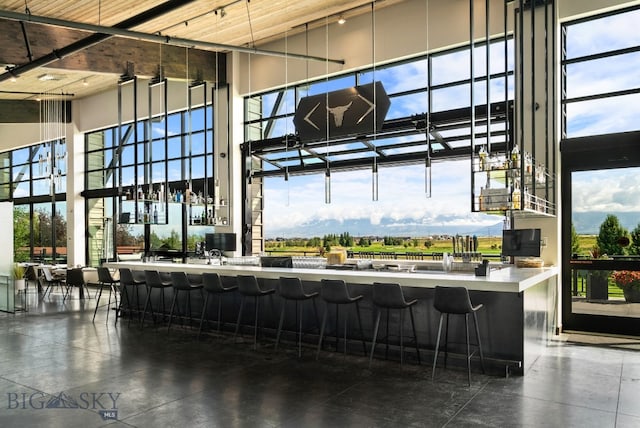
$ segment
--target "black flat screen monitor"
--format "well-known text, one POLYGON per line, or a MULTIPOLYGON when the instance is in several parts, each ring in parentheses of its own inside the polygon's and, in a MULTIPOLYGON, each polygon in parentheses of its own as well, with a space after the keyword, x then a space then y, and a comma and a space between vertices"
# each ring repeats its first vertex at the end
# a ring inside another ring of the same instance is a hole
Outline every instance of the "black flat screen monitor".
POLYGON ((236 251, 236 233, 207 233, 205 236, 205 250, 208 251, 212 250, 229 251, 236 251))
POLYGON ((540 257, 541 239, 541 229, 513 229, 511 230, 503 230, 502 249, 502 256, 528 257, 540 257))

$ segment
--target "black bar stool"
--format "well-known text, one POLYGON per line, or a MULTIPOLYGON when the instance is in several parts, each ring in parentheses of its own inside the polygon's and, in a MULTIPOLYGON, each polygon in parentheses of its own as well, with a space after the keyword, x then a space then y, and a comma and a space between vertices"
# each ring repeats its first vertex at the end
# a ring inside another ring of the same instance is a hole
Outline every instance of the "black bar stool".
POLYGON ((372 345, 369 365, 371 365, 376 345, 376 341, 379 327, 382 310, 386 310, 386 337, 385 358, 388 358, 389 340, 389 314, 391 309, 398 309, 400 317, 399 335, 400 341, 400 362, 403 363, 403 353, 404 355, 403 343, 404 312, 408 309, 410 316, 418 364, 421 364, 413 311, 413 305, 417 304, 417 299, 406 301, 403 294, 401 286, 396 283, 387 283, 373 282, 373 301, 374 305, 377 309, 377 314, 374 328, 372 345))
POLYGON ((199 329, 198 333, 198 337, 200 337, 204 320, 206 316, 207 312, 209 299, 211 295, 216 295, 218 299, 217 322, 218 333, 220 332, 221 324, 222 294, 236 290, 238 288, 236 285, 225 287, 222 283, 220 276, 216 273, 211 272, 207 272, 202 274, 202 282, 204 290, 206 293, 201 316, 199 329))
MULTIPOLYGON (((107 306, 107 314, 106 321, 107 323, 110 310, 112 293, 114 296, 116 308, 118 309, 116 284, 118 284, 119 280, 113 278, 109 269, 105 267, 97 267, 99 293, 96 298, 96 304, 92 321, 93 322, 95 321, 95 317, 98 309, 100 300, 104 287, 109 287, 109 298, 107 306)), ((80 270, 80 277, 82 278, 82 282, 84 282, 81 268, 76 270, 80 270)), ((75 271, 76 269, 70 269, 68 275, 72 273, 71 271, 75 271)), ((116 323, 118 317, 116 313, 116 323)))
POLYGON ((255 276, 251 275, 238 275, 237 278, 238 290, 241 295, 241 302, 238 315, 236 327, 234 334, 234 341, 239 330, 243 310, 247 297, 254 297, 255 307, 254 334, 254 349, 257 349, 258 322, 259 314, 259 298, 275 293, 275 289, 264 290, 260 286, 255 276))
POLYGON ((136 313, 137 313, 139 319, 141 315, 139 292, 140 287, 145 285, 144 272, 133 271, 128 268, 119 268, 120 277, 121 295, 119 314, 121 315, 123 303, 126 299, 126 308, 129 316, 128 325, 130 325, 133 309, 128 289, 131 288, 132 294, 132 298, 135 290, 136 313))
MULTIPOLYGON (((202 292, 203 286, 202 282, 198 283, 191 283, 185 272, 172 272, 170 273, 173 290, 174 291, 168 324, 167 332, 170 329, 172 321, 174 310, 176 307, 178 297, 181 292, 187 292, 187 303, 185 306, 188 306, 190 324, 193 322, 191 303, 191 292, 198 290, 203 298, 202 292)), ((183 317, 186 318, 186 312, 183 317)), ((187 308, 185 307, 185 313, 187 308)))
MULTIPOLYGON (((344 280, 325 279, 321 279, 321 297, 326 303, 325 309, 323 315, 320 334, 316 356, 316 359, 318 359, 322 344, 327 317, 329 308, 329 304, 335 304, 336 309, 335 328, 336 350, 338 350, 339 340, 339 309, 340 305, 348 305, 355 304, 360 331, 364 354, 367 355, 367 353, 362 326, 359 306, 359 302, 363 297, 362 295, 354 296, 350 295, 346 284, 344 280)), ((348 315, 345 316, 344 337, 344 352, 346 355, 347 349, 347 327, 348 315)))
POLYGON ((469 313, 473 314, 477 344, 483 374, 485 372, 484 361, 476 312, 484 306, 481 304, 473 306, 470 299, 468 291, 465 287, 451 287, 435 286, 434 307, 441 313, 439 323, 438 334, 433 362, 432 377, 432 381, 434 379, 441 335, 443 317, 446 313, 445 344, 445 355, 444 366, 446 369, 446 365, 448 346, 448 335, 449 315, 454 314, 465 315, 466 354, 469 387, 471 384, 471 375, 470 360, 473 354, 470 351, 470 347, 468 323, 468 317, 469 313))
POLYGON ((141 324, 141 329, 144 325, 144 321, 148 306, 150 309, 152 318, 155 324, 155 317, 151 301, 152 289, 158 289, 161 293, 162 314, 165 315, 165 289, 172 287, 171 281, 161 277, 159 272, 155 270, 145 270, 145 283, 147 290, 147 295, 142 315, 141 324))
POLYGON ((320 294, 317 292, 305 293, 301 280, 296 277, 279 277, 278 295, 283 298, 283 300, 278 328, 276 339, 275 349, 277 351, 282 330, 285 314, 285 310, 287 301, 292 301, 295 303, 296 317, 296 325, 298 325, 298 357, 301 358, 302 324, 303 326, 303 307, 302 303, 307 300, 312 300, 314 309, 316 322, 317 326, 319 323, 317 308, 315 298, 320 294))

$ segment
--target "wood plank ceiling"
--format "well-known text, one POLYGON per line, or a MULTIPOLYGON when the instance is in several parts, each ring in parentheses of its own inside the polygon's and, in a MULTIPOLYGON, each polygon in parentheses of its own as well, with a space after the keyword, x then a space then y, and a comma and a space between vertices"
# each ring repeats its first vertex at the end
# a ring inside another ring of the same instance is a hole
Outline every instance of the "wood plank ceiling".
MULTIPOLYGON (((172 9, 150 19, 140 18, 138 25, 119 27, 140 32, 234 46, 253 47, 274 39, 304 31, 304 24, 309 24, 309 28, 337 21, 340 15, 348 17, 369 12, 371 1, 361 0, 152 0, 0 0, 0 10, 102 26, 112 27, 160 6, 171 5, 172 9)), ((77 99, 115 87, 119 78, 127 68, 127 62, 133 63, 137 75, 154 77, 161 62, 164 75, 169 78, 187 79, 185 58, 189 58, 189 79, 201 78, 211 81, 211 72, 215 67, 215 54, 213 49, 189 49, 188 56, 186 48, 117 37, 109 37, 92 46, 49 63, 32 69, 30 63, 92 35, 88 32, 56 26, 0 18, 0 100, 35 100, 44 92, 68 99, 77 99), (14 79, 7 73, 13 68, 20 71, 14 79), (43 80, 42 75, 50 75, 53 80, 43 80)), ((376 8, 385 7, 403 0, 385 0, 376 2, 376 8)))

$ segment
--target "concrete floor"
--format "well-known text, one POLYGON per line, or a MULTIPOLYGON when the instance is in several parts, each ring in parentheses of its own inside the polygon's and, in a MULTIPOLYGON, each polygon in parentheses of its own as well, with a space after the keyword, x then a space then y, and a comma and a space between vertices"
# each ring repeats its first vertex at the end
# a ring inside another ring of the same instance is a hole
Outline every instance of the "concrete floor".
MULTIPOLYGON (((369 370, 367 358, 324 351, 317 362, 313 348, 305 348, 301 360, 291 342, 274 354, 272 339, 265 338, 258 350, 253 350, 250 337, 233 344, 229 334, 221 338, 210 334, 197 341, 194 332, 178 327, 169 334, 162 327, 127 328, 126 323, 105 322, 106 307, 101 308, 95 323, 91 323, 95 300, 71 300, 63 304, 61 296, 54 294, 43 302, 30 294, 31 309, 28 313, 0 314, 0 427, 96 427, 107 426, 142 427, 440 427, 492 426, 607 427, 640 427, 640 340, 576 335, 557 336, 549 345, 547 355, 536 361, 525 377, 505 377, 472 373, 472 387, 467 386, 465 370, 439 368, 433 383, 429 364, 405 364, 377 359, 369 370)), ((423 358, 428 361, 431 355, 426 349, 423 358)))

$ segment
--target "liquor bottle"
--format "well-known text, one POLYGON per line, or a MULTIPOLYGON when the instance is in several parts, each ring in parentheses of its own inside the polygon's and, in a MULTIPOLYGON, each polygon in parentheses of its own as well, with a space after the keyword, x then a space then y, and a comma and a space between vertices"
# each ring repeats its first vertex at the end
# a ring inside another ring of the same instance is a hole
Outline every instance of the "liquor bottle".
POLYGON ((483 144, 480 148, 478 155, 480 161, 479 164, 480 171, 484 171, 487 170, 487 153, 483 144))
POLYGON ((515 144, 511 152, 511 167, 514 168, 520 168, 520 154, 519 145, 515 144))
POLYGON ((516 184, 512 192, 512 208, 518 210, 522 207, 520 205, 521 201, 521 194, 520 190, 516 184))
POLYGON ((153 218, 153 223, 156 224, 158 223, 158 214, 157 207, 158 206, 154 205, 153 218))

